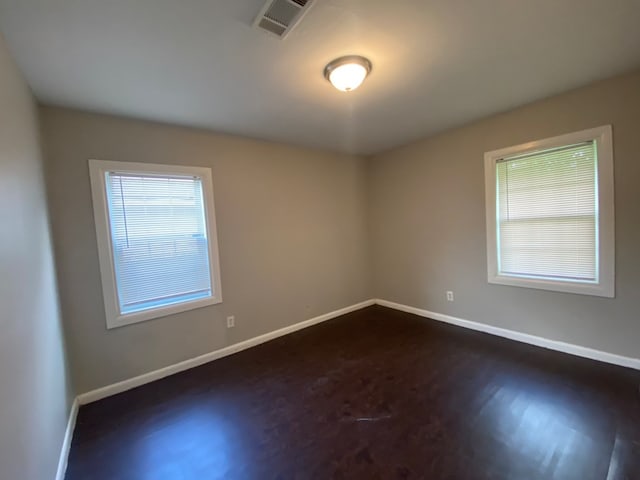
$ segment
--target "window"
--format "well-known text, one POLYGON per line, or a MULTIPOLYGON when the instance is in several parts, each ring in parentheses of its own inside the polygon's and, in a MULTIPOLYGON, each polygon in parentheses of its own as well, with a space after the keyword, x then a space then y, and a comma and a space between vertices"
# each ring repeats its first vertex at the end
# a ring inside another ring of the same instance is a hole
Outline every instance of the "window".
POLYGON ((491 283, 609 297, 614 297, 614 235, 612 135, 610 126, 605 126, 485 153, 485 171, 487 234, 488 280, 491 283))
POLYGON ((112 328, 222 302, 220 280, 211 170, 207 168, 158 165, 90 160, 89 164, 107 327, 112 328))

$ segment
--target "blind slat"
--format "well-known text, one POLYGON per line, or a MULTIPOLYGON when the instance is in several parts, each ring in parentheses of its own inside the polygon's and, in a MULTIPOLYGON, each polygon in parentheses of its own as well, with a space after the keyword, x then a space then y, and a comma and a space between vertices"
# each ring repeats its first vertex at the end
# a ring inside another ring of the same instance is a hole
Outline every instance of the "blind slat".
POLYGON ((501 273, 523 276, 590 281, 595 281, 597 276, 597 196, 596 151, 594 141, 581 144, 502 160, 496 163, 498 245, 499 269, 501 273))
POLYGON ((108 203, 118 297, 121 314, 178 303, 187 300, 209 297, 212 293, 202 185, 201 179, 192 177, 170 177, 109 173, 107 179, 108 203))

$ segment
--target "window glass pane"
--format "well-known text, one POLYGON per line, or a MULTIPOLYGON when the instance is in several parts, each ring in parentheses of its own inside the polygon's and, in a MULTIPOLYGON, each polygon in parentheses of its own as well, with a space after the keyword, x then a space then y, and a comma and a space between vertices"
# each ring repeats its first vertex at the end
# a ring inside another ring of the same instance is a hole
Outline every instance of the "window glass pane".
POLYGON ((497 162, 497 217, 499 273, 506 274, 569 280, 597 281, 597 186, 595 141, 506 159, 497 162))
POLYGON ((107 173, 107 190, 115 272, 120 313, 124 314, 201 298, 206 298, 212 295, 202 183, 201 179, 192 177, 170 177, 107 173))

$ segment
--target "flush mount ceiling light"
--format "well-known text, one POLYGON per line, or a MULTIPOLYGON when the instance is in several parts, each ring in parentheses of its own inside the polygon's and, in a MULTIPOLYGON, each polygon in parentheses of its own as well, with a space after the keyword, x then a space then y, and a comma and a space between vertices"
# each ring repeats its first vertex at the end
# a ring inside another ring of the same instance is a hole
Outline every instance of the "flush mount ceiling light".
POLYGON ((327 80, 331 82, 336 89, 347 92, 354 90, 360 86, 366 77, 371 71, 372 65, 369 60, 361 56, 352 55, 338 58, 329 63, 324 70, 324 75, 327 80))

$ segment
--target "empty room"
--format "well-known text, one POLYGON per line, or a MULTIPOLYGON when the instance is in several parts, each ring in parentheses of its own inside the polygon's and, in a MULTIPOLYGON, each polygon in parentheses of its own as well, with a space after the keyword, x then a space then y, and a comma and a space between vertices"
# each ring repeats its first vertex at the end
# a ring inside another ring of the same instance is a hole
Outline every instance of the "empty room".
POLYGON ((639 0, 226 0, 0 0, 0 480, 321 480, 336 479, 523 480, 640 480, 640 4, 639 0))

